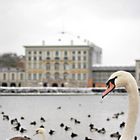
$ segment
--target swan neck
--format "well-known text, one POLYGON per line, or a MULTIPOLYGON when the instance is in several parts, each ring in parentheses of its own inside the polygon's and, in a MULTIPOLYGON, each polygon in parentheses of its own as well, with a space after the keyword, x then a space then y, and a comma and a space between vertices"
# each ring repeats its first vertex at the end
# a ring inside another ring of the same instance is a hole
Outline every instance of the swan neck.
POLYGON ((46 138, 45 134, 42 134, 40 135, 41 139, 39 140, 46 140, 46 138))
POLYGON ((45 135, 42 135, 42 140, 46 140, 46 139, 45 135))
POLYGON ((130 86, 130 83, 126 88, 126 89, 128 93, 128 114, 125 128, 124 129, 122 136, 120 139, 121 140, 133 140, 133 137, 136 123, 137 119, 137 116, 139 108, 139 94, 137 86, 135 82, 133 84, 132 82, 130 86))

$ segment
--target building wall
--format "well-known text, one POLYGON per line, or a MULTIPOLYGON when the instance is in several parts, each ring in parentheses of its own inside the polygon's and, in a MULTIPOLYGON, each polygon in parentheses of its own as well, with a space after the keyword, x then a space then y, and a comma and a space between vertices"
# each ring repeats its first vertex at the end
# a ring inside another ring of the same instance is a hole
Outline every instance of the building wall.
MULTIPOLYGON (((86 82, 88 83, 87 86, 94 87, 101 87, 105 86, 105 84, 110 75, 114 72, 120 70, 124 70, 129 72, 136 78, 139 88, 140 86, 140 60, 137 60, 136 63, 136 68, 135 66, 129 67, 110 67, 96 66, 92 67, 92 75, 90 79, 86 82)), ((27 86, 27 81, 26 73, 25 72, 18 69, 14 69, 5 68, 1 69, 0 70, 0 86, 14 86, 18 87, 23 86, 27 86)), ((67 84, 66 85, 66 86, 70 86, 68 83, 64 83, 64 81, 62 80, 58 80, 58 86, 62 86, 62 83, 67 84)), ((72 86, 75 87, 77 86, 77 83, 74 82, 74 80, 70 80, 67 82, 71 82, 71 87, 72 86)), ((36 84, 38 84, 38 86, 42 86, 42 83, 34 83, 36 84)), ((51 81, 50 79, 50 81, 52 85, 54 81, 53 80, 51 81)), ((84 84, 82 82, 78 84, 84 84)), ((33 85, 28 85, 29 86, 35 86, 33 85)), ((31 84, 35 84, 33 83, 31 83, 31 84)), ((82 86, 85 87, 85 85, 82 86)), ((48 84, 47 86, 49 86, 48 84)))

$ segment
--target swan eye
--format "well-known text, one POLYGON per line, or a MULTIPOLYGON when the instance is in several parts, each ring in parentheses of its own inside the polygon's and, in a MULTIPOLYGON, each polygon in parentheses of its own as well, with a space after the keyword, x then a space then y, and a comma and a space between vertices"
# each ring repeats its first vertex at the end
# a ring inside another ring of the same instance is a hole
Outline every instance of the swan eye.
POLYGON ((39 130, 36 130, 36 134, 39 134, 39 130))
POLYGON ((113 78, 108 80, 106 84, 109 88, 109 83, 111 82, 114 86, 115 84, 115 80, 117 77, 117 76, 113 78))

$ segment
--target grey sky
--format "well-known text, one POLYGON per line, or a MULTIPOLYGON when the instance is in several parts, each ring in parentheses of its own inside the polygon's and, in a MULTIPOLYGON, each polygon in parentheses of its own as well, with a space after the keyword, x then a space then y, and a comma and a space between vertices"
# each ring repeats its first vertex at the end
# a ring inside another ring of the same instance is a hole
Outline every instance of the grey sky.
POLYGON ((134 65, 136 59, 140 59, 140 1, 138 0, 0 0, 0 53, 7 52, 16 52, 19 54, 24 54, 24 50, 23 45, 40 45, 42 40, 45 40, 47 46, 47 42, 54 42, 61 37, 60 31, 65 31, 69 33, 74 36, 79 36, 84 39, 85 38, 89 40, 99 46, 103 48, 103 65, 134 65))

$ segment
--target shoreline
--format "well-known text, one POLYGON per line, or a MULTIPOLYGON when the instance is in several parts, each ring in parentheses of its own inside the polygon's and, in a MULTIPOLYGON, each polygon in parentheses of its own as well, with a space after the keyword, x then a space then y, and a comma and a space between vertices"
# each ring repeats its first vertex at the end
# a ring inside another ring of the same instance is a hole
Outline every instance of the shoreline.
MULTIPOLYGON (((101 93, 77 93, 79 94, 73 93, 0 93, 0 96, 102 96, 101 93)), ((110 93, 111 96, 127 96, 127 94, 125 93, 110 93)))

